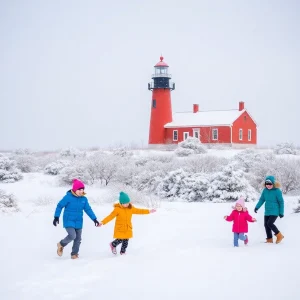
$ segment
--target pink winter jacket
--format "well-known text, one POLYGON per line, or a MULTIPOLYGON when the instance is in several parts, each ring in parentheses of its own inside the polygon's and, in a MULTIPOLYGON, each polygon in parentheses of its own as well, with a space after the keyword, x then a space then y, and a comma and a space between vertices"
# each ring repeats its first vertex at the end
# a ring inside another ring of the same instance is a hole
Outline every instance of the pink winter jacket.
POLYGON ((232 232, 237 233, 247 233, 248 231, 248 222, 253 222, 252 219, 247 210, 245 212, 244 210, 242 211, 233 210, 231 214, 226 219, 226 221, 233 221, 233 223, 232 232))

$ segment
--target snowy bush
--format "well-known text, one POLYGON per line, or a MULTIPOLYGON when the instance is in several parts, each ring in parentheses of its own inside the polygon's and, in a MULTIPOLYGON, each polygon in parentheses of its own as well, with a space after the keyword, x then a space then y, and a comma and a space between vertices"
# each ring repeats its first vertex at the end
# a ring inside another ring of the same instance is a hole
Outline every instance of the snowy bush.
POLYGON ((174 152, 177 156, 182 157, 186 157, 194 154, 194 150, 191 149, 178 147, 174 152))
POLYGON ((2 181, 6 183, 12 183, 22 179, 23 177, 21 172, 20 171, 16 166, 16 161, 12 160, 5 156, 1 154, 0 155, 0 181, 2 181))
POLYGON ((294 213, 300 213, 300 198, 298 201, 298 206, 294 209, 294 213))
POLYGON ((57 175, 66 167, 70 165, 70 162, 65 160, 59 160, 55 162, 53 162, 51 163, 46 166, 44 170, 44 173, 50 175, 57 175))
POLYGON ((228 164, 228 159, 222 157, 212 156, 203 156, 193 155, 193 156, 186 158, 183 160, 181 160, 181 166, 185 171, 197 173, 210 173, 218 171, 228 164))
POLYGON ((287 159, 280 158, 276 159, 275 169, 273 174, 274 174, 281 185, 282 192, 285 194, 289 192, 296 191, 300 189, 300 161, 297 159, 287 159))
POLYGON ((32 155, 33 153, 30 149, 26 148, 22 149, 16 149, 14 152, 14 154, 19 155, 32 155))
MULTIPOLYGON (((198 138, 190 137, 187 138, 187 139, 183 141, 178 144, 178 148, 175 150, 175 154, 179 156, 185 156, 181 154, 185 152, 181 149, 187 149, 192 150, 192 153, 195 154, 202 154, 207 152, 204 146, 203 146, 198 138)), ((189 153, 189 151, 188 151, 185 153, 189 153)), ((184 155, 187 156, 189 155, 184 155)))
POLYGON ((17 155, 16 157, 15 155, 16 164, 17 168, 21 170, 21 172, 25 173, 29 173, 33 171, 34 169, 34 163, 35 165, 34 157, 30 155, 17 155))
POLYGON ((182 168, 169 173, 165 178, 161 181, 156 190, 157 195, 163 198, 171 200, 199 201, 203 201, 205 197, 206 192, 208 183, 207 176, 200 174, 193 174, 185 172, 182 168))
POLYGON ((166 175, 164 171, 157 169, 154 171, 149 171, 147 170, 133 177, 133 179, 131 184, 136 190, 140 191, 153 193, 155 192, 157 187, 160 183, 164 177, 166 175))
POLYGON ((59 176, 59 180, 60 184, 65 185, 72 185, 74 179, 76 178, 84 182, 84 183, 88 184, 91 182, 91 178, 88 173, 84 164, 85 163, 78 163, 64 168, 61 172, 59 176))
POLYGON ((129 162, 123 166, 118 168, 116 173, 115 180, 116 181, 127 186, 127 185, 132 186, 134 177, 140 172, 139 166, 138 168, 135 163, 131 161, 132 162, 129 162))
POLYGON ((18 206, 17 201, 14 195, 5 193, 3 190, 0 190, 0 210, 3 212, 16 212, 20 211, 20 210, 18 206))
POLYGON ((207 196, 208 200, 215 202, 220 202, 235 201, 242 197, 247 201, 253 201, 257 199, 258 194, 250 184, 245 177, 245 173, 241 170, 236 170, 231 166, 226 166, 222 171, 212 174, 210 181, 208 185, 207 196))
POLYGON ((81 158, 86 156, 86 153, 81 151, 77 149, 72 147, 67 147, 69 148, 64 149, 60 152, 60 156, 66 158, 78 158, 82 157, 81 158))
POLYGON ((33 201, 36 206, 50 206, 55 205, 55 204, 57 201, 57 199, 55 199, 52 197, 48 195, 44 196, 40 196, 35 200, 33 201))
POLYGON ((279 143, 281 144, 277 144, 274 149, 274 153, 279 155, 282 154, 288 154, 297 155, 297 150, 293 143, 279 143))
POLYGON ((126 157, 131 157, 133 154, 130 150, 125 147, 121 147, 119 148, 113 149, 113 155, 125 158, 126 157))

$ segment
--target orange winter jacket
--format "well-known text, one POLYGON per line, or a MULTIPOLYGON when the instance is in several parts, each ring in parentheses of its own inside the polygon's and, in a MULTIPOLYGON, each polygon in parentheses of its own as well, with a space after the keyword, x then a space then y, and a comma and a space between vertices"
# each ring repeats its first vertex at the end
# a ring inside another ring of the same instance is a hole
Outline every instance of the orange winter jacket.
POLYGON ((131 220, 133 214, 149 214, 151 210, 147 209, 142 209, 136 208, 131 204, 130 203, 128 207, 123 207, 122 205, 118 203, 119 204, 114 204, 114 209, 111 214, 102 220, 102 223, 105 225, 116 217, 115 225, 114 230, 114 238, 119 239, 129 239, 133 237, 132 228, 132 224, 131 220))

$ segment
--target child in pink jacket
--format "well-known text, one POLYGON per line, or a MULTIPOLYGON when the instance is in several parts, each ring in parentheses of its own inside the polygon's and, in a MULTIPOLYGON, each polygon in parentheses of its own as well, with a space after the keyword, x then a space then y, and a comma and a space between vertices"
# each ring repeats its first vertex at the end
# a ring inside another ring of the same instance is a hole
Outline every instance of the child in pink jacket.
POLYGON ((238 247, 239 246, 238 239, 243 240, 245 245, 247 245, 249 240, 247 235, 244 234, 249 232, 248 231, 248 222, 256 222, 256 219, 251 217, 248 212, 246 207, 245 206, 245 202, 243 198, 240 198, 236 203, 234 207, 233 206, 234 209, 230 215, 231 216, 226 216, 223 218, 227 221, 233 221, 233 224, 232 231, 234 234, 234 247, 238 247))

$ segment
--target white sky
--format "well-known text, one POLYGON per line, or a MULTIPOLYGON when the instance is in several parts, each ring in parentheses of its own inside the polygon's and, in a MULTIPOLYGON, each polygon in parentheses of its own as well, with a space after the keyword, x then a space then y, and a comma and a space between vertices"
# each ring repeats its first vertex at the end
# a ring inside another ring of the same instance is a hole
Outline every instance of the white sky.
POLYGON ((151 79, 154 64, 158 62, 161 52, 170 66, 170 71, 176 84, 176 89, 172 94, 173 111, 192 111, 192 103, 198 103, 201 110, 238 108, 238 101, 244 101, 246 107, 259 125, 258 141, 260 145, 268 146, 283 140, 300 144, 300 137, 297 126, 300 96, 300 20, 300 2, 291 0, 213 1, 163 1, 117 0, 113 1, 67 0, 29 1, 1 0, 0 5, 0 98, 2 111, 0 133, 0 150, 24 147, 39 150, 50 150, 69 146, 84 147, 98 146, 103 147, 127 144, 147 145, 151 102, 151 93, 147 89, 147 84, 151 79))

